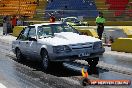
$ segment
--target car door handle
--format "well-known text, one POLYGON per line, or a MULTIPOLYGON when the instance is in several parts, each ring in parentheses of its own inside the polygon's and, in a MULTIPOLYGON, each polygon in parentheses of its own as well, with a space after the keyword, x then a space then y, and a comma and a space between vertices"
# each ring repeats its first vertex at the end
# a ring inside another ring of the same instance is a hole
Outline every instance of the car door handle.
POLYGON ((25 43, 28 44, 28 42, 25 43))

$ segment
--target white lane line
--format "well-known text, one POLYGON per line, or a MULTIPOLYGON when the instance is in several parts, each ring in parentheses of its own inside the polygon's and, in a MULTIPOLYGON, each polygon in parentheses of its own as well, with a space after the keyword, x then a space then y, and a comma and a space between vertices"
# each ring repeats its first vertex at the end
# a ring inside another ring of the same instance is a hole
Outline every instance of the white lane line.
POLYGON ((6 86, 1 83, 0 84, 0 88, 8 88, 6 86))

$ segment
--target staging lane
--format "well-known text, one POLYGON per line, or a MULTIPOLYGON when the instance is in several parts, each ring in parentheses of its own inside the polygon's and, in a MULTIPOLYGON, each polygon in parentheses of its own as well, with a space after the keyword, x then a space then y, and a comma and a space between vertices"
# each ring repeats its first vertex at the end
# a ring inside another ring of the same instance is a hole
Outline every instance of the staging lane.
MULTIPOLYGON (((82 77, 81 74, 81 72, 77 71, 79 70, 66 68, 61 67, 58 65, 57 65, 48 73, 44 72, 41 68, 40 70, 38 63, 34 62, 30 62, 28 61, 25 63, 20 63, 23 64, 31 68, 36 69, 33 71, 37 72, 41 71, 43 73, 49 74, 55 76, 59 78, 61 78, 72 83, 73 85, 76 84, 80 85, 79 83, 82 77)), ((112 80, 120 79, 123 80, 121 79, 130 80, 132 81, 132 76, 130 75, 128 75, 112 71, 107 70, 105 69, 97 68, 97 70, 94 74, 90 74, 89 77, 91 79, 107 79, 105 80, 111 79, 109 80, 113 79, 112 80)), ((118 87, 114 86, 105 86, 101 87, 102 88, 106 88, 113 87, 120 88, 120 87, 123 88, 131 88, 132 86, 131 84, 131 86, 127 85, 129 86, 118 86, 118 87)), ((79 67, 83 67, 81 66, 82 64, 78 63, 74 62, 76 63, 72 63, 74 64, 78 64, 79 67)), ((88 65, 84 65, 84 63, 83 66, 87 66, 88 65)), ((100 87, 100 86, 95 86, 98 87, 100 88, 100 87)), ((76 66, 78 65, 73 65, 76 66)))

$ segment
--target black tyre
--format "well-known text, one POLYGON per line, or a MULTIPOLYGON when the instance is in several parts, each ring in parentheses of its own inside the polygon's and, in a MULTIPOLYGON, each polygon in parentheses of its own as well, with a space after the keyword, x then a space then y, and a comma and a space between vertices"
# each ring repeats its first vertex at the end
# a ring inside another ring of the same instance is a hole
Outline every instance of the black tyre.
POLYGON ((16 57, 17 61, 20 61, 18 62, 25 60, 22 58, 24 58, 20 50, 20 49, 17 48, 16 51, 16 57))
POLYGON ((46 50, 42 50, 41 54, 42 62, 42 68, 46 71, 48 71, 50 68, 50 64, 51 64, 49 60, 48 52, 46 50))
POLYGON ((97 67, 96 67, 98 63, 99 59, 99 57, 94 57, 96 58, 88 59, 87 60, 87 61, 89 65, 89 74, 97 73, 98 71, 97 72, 97 67))
POLYGON ((96 68, 97 63, 98 65, 99 57, 94 57, 96 58, 88 59, 87 60, 87 61, 91 69, 92 67, 92 69, 95 68, 96 68))

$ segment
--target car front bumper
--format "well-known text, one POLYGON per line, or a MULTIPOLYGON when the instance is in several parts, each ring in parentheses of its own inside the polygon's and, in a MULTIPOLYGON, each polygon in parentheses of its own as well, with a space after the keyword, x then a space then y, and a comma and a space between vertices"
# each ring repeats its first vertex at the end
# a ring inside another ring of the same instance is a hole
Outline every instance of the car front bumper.
POLYGON ((105 51, 105 49, 104 48, 100 48, 100 49, 93 50, 89 49, 80 49, 69 52, 57 53, 49 53, 49 57, 51 61, 71 61, 79 59, 80 60, 84 60, 96 57, 98 57, 102 56, 102 55, 105 51), (86 56, 81 56, 81 57, 78 55, 83 53, 87 53, 90 55, 86 56))

